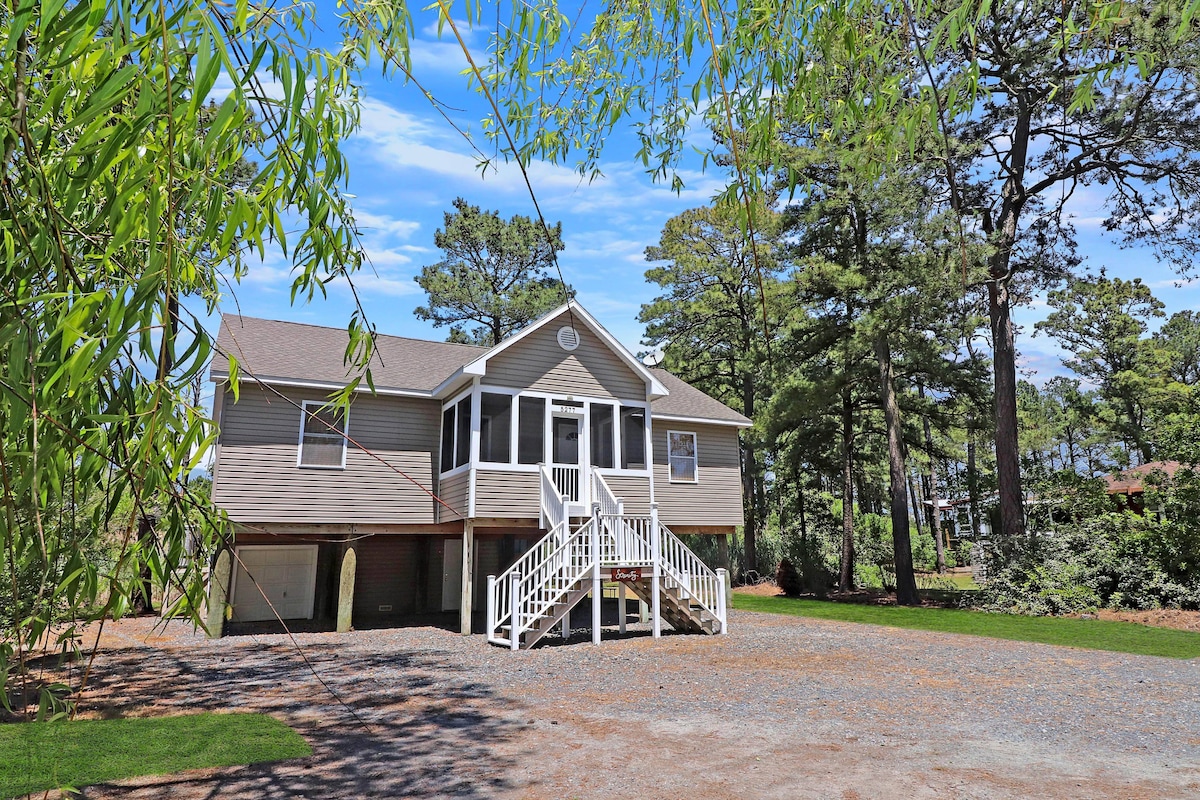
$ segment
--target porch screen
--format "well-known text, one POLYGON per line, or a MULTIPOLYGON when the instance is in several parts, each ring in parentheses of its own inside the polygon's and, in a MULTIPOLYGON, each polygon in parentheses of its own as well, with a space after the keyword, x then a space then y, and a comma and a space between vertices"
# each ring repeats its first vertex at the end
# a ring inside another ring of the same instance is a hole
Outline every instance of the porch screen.
POLYGON ((518 405, 518 464, 539 464, 545 460, 544 447, 544 433, 546 402, 544 398, 520 397, 518 405))
POLYGON ((469 394, 457 403, 457 428, 455 458, 455 466, 461 466, 468 463, 470 456, 471 412, 471 397, 469 394))
POLYGON ((440 461, 440 471, 446 472, 454 468, 454 463, 455 407, 451 406, 443 411, 442 434, 440 461))
POLYGON ((614 464, 614 407, 609 405, 592 404, 591 408, 590 423, 591 465, 602 468, 612 468, 614 464))
POLYGON ((621 443, 622 469, 645 469, 646 465, 645 450, 645 412, 643 408, 629 407, 621 407, 621 443))
POLYGON ((512 401, 511 395, 483 392, 481 396, 480 461, 495 463, 509 463, 511 459, 512 401))

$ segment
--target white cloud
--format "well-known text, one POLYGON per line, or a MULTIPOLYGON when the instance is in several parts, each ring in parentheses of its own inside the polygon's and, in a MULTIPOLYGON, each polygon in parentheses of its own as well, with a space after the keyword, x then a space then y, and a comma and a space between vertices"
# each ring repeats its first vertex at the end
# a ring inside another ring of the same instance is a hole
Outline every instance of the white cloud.
POLYGON ((377 214, 357 207, 354 211, 354 217, 360 231, 364 236, 368 235, 386 237, 394 237, 403 240, 407 239, 420 228, 420 223, 414 221, 399 219, 382 214, 377 214))
MULTIPOLYGON (((384 166, 400 171, 419 171, 462 184, 485 187, 509 195, 528 195, 525 180, 517 164, 494 159, 481 169, 481 157, 462 136, 443 123, 432 123, 369 97, 363 101, 359 139, 371 145, 366 154, 384 166)), ((606 163, 601 165, 602 175, 590 181, 572 168, 539 160, 529 164, 526 169, 530 181, 547 211, 548 218, 553 216, 552 208, 565 204, 572 213, 619 212, 635 208, 656 207, 669 197, 679 204, 703 205, 727 185, 725 179, 714 173, 683 171, 679 174, 686 186, 677 196, 667 185, 651 183, 643 170, 633 165, 606 163)), ((486 142, 475 142, 485 154, 494 151, 486 142)))
MULTIPOLYGON (((460 45, 455 39, 430 41, 419 39, 413 41, 410 47, 413 74, 419 80, 426 74, 432 73, 457 75, 468 69, 469 64, 460 45)), ((478 54, 473 52, 472 55, 478 64, 478 54)))

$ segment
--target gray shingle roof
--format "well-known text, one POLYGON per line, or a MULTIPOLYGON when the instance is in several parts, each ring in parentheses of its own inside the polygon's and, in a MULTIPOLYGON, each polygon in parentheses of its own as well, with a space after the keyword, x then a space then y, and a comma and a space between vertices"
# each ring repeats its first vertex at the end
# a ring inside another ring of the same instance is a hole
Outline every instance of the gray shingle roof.
MULTIPOLYGON (((344 329, 224 314, 217 342, 220 351, 234 356, 243 370, 261 379, 302 380, 342 385, 360 373, 348 370, 344 360, 348 337, 344 329)), ((377 389, 430 391, 462 366, 486 352, 486 348, 469 345, 427 341, 379 334, 371 366, 373 381, 377 389)), ((214 378, 227 377, 227 361, 220 353, 214 357, 212 372, 214 378)))
POLYGON ((668 396, 654 400, 651 404, 652 414, 704 419, 749 425, 751 420, 662 368, 652 368, 652 372, 666 387, 669 392, 668 396))
MULTIPOLYGON (((359 373, 347 369, 343 359, 348 340, 345 329, 224 314, 217 340, 218 351, 211 366, 211 376, 215 381, 228 377, 226 354, 234 355, 243 371, 265 381, 304 381, 341 386, 359 373)), ((486 352, 489 348, 385 335, 376 338, 377 348, 372 363, 372 377, 377 390, 430 392, 460 368, 486 352)), ((669 391, 669 395, 651 402, 655 414, 732 423, 750 424, 747 418, 663 369, 657 368, 651 370, 669 391)))

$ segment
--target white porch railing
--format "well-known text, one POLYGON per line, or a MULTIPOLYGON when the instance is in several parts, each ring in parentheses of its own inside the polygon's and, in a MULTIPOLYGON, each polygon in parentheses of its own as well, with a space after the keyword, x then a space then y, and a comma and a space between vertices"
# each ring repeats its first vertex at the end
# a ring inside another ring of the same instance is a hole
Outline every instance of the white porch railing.
POLYGON ((558 603, 582 580, 593 572, 595 564, 590 543, 592 523, 590 519, 556 547, 556 532, 552 531, 500 576, 489 576, 487 592, 488 641, 518 649, 522 635, 558 603), (502 635, 506 622, 509 636, 502 635))
POLYGON ((553 484, 557 489, 559 494, 564 496, 572 503, 579 503, 584 502, 581 492, 581 468, 577 465, 569 465, 553 464, 551 468, 553 484))
POLYGON ((679 586, 706 611, 720 622, 720 633, 727 633, 727 613, 723 570, 713 571, 700 559, 666 526, 658 522, 657 530, 660 535, 661 561, 662 567, 668 578, 679 586))
MULTIPOLYGON (((654 608, 654 636, 660 635, 660 591, 673 591, 683 602, 683 609, 706 627, 712 619, 717 624, 704 629, 727 634, 724 570, 712 571, 657 518, 657 506, 652 503, 650 515, 628 515, 599 473, 593 473, 590 489, 593 498, 592 515, 572 533, 568 529, 571 498, 558 481, 559 466, 543 467, 541 509, 549 533, 500 576, 489 576, 487 588, 487 633, 489 642, 519 649, 523 636, 545 618, 560 619, 568 602, 573 605, 585 595, 589 584, 594 597, 600 595, 601 569, 622 566, 645 567, 654 608)), ((599 642, 599 600, 593 606, 593 641, 599 642)), ((546 632, 542 626, 526 647, 546 632)), ((578 467, 575 488, 578 493, 578 467)))
POLYGON ((554 476, 549 468, 543 465, 540 469, 540 504, 542 520, 542 526, 549 531, 554 532, 565 525, 569 517, 567 504, 569 499, 558 486, 554 476))

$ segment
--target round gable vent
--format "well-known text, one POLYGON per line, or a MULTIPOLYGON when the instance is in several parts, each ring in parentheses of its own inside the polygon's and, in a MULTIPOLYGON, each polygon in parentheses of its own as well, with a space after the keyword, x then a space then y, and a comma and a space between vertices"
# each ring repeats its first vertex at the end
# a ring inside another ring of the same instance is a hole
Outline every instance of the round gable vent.
POLYGON ((577 331, 572 326, 564 326, 559 329, 557 333, 557 341, 561 348, 567 351, 572 351, 578 348, 580 341, 577 331))

